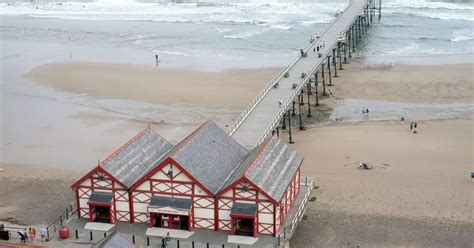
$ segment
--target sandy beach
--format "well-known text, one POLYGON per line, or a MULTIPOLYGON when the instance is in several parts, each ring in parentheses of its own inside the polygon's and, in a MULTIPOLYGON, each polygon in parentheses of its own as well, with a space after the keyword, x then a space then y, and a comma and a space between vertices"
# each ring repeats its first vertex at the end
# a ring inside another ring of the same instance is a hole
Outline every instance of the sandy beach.
POLYGON ((474 241, 471 234, 474 229, 472 190, 473 184, 468 173, 472 170, 473 153, 472 153, 474 120, 459 120, 429 121, 419 123, 418 134, 411 133, 407 122, 369 122, 356 124, 316 125, 294 135, 294 148, 305 156, 305 162, 302 173, 317 178, 319 188, 313 193, 317 198, 316 202, 310 204, 307 213, 308 218, 301 223, 291 247, 306 247, 310 244, 318 244, 312 247, 331 247, 361 243, 365 247, 411 245, 415 247, 431 246, 436 247, 467 247, 474 241), (368 171, 357 168, 361 162, 367 163, 374 168, 368 171))
MULTIPOLYGON (((310 244, 317 244, 322 247, 343 245, 349 243, 360 242, 371 247, 397 245, 457 244, 461 247, 472 240, 465 233, 472 229, 474 224, 471 195, 472 185, 467 175, 472 168, 473 121, 470 115, 460 119, 419 122, 418 134, 410 133, 407 122, 391 121, 352 123, 326 123, 328 113, 341 99, 353 97, 378 100, 441 102, 469 101, 473 94, 471 64, 439 66, 374 65, 368 66, 361 63, 350 63, 333 81, 334 97, 323 98, 319 122, 306 126, 307 130, 294 133, 295 149, 304 155, 303 175, 317 177, 319 189, 314 192, 318 200, 309 206, 306 219, 301 223, 291 247, 306 247, 310 244), (374 169, 366 172, 357 168, 360 162, 368 162, 374 169), (419 240, 425 238, 436 243, 425 243, 419 240), (370 234, 360 230, 371 230, 370 234)), ((95 98, 125 99, 171 105, 178 109, 191 105, 207 108, 243 108, 278 69, 246 70, 236 70, 212 72, 160 69, 150 67, 116 64, 50 64, 33 69, 26 77, 40 84, 64 91, 88 95, 95 98), (192 80, 181 81, 182 74, 191 75, 192 80), (217 94, 220 92, 232 92, 232 94, 217 94)), ((20 180, 14 180, 23 186, 9 194, 5 191, 0 195, 6 199, 12 194, 22 195, 34 188, 36 193, 29 193, 31 201, 47 202, 48 197, 37 193, 45 191, 39 184, 55 185, 61 198, 64 206, 73 196, 68 186, 77 174, 53 174, 38 180, 18 174, 23 166, 6 166, 2 175, 4 185, 11 185, 11 170, 20 180)), ((31 211, 26 203, 18 201, 1 210, 18 222, 32 222, 31 217, 20 218, 31 211)), ((94 127, 115 118, 113 114, 104 115, 99 112, 91 111, 73 117, 94 127)), ((154 127, 165 130, 176 130, 167 134, 178 140, 185 130, 191 130, 194 125, 172 124, 165 123, 154 127)), ((107 132, 99 153, 105 156, 119 144, 110 144, 111 140, 106 138, 116 132, 107 132)), ((139 124, 132 122, 120 128, 137 129, 139 124)), ((36 222, 47 221, 47 218, 37 218, 36 222)), ((129 136, 119 138, 125 141, 129 136)), ((285 132, 282 137, 287 140, 285 132)))
POLYGON ((181 107, 186 106, 210 108, 243 109, 252 101, 254 97, 278 72, 281 68, 227 70, 219 72, 212 72, 177 69, 164 69, 153 67, 117 64, 70 63, 72 64, 50 64, 38 67, 32 70, 26 77, 57 89, 82 94, 87 94, 96 98, 109 99, 126 99, 181 107))

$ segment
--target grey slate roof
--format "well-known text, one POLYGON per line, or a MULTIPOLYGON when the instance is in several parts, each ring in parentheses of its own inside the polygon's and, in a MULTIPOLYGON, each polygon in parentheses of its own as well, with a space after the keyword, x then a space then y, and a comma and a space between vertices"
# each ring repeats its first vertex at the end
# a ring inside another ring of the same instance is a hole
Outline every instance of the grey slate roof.
POLYGON ((104 238, 97 243, 92 246, 91 248, 135 248, 139 246, 134 245, 131 241, 126 238, 120 233, 116 231, 115 231, 109 235, 105 238, 104 238))
POLYGON ((255 161, 255 165, 250 165, 246 175, 248 179, 258 186, 262 190, 275 200, 279 202, 304 158, 280 139, 276 137, 271 137, 262 143, 266 144, 255 148, 258 151, 252 151, 251 154, 257 153, 258 154, 255 161))
POLYGON ((149 128, 147 128, 135 137, 128 143, 121 148, 100 164, 100 166, 120 181, 128 188, 132 186, 139 179, 154 168, 169 152, 173 146, 153 130, 149 128))
POLYGON ((252 215, 256 215, 257 208, 257 204, 243 203, 235 202, 237 203, 234 203, 232 208, 231 210, 231 214, 252 215))
POLYGON ((151 199, 149 208, 150 207, 160 208, 163 207, 170 207, 176 209, 190 210, 192 204, 192 200, 191 199, 177 198, 165 197, 157 196, 153 196, 151 199))
POLYGON ((233 171, 225 181, 225 183, 222 188, 222 189, 230 185, 244 176, 247 169, 255 160, 259 153, 262 148, 264 147, 265 143, 262 143, 254 149, 248 153, 247 157, 240 162, 240 164, 235 167, 233 171))
POLYGON ((105 192, 92 192, 92 193, 89 198, 88 202, 109 203, 111 203, 113 198, 113 193, 105 192))
POLYGON ((208 121, 193 133, 182 141, 171 153, 171 156, 192 175, 214 194, 221 189, 229 175, 233 172, 235 167, 246 157, 248 151, 213 122, 208 121))

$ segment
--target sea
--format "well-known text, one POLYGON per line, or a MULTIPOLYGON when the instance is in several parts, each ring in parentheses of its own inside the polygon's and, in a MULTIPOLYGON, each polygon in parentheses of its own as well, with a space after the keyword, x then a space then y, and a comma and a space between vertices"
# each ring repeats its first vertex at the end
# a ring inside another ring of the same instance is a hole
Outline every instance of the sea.
MULTIPOLYGON (((348 0, 204 0, 197 1, 185 0, 166 1, 158 0, 0 0, 0 30, 4 54, 21 46, 18 41, 25 40, 23 50, 43 44, 50 46, 37 49, 61 51, 80 60, 95 61, 109 60, 122 63, 152 63, 155 55, 159 55, 165 67, 191 67, 197 69, 247 68, 277 66, 283 66, 308 42, 311 35, 319 33, 334 17, 336 12, 344 9, 349 4, 348 0)), ((355 55, 368 62, 379 63, 453 63, 472 62, 474 51, 474 1, 468 0, 382 0, 381 20, 377 19, 355 55)))

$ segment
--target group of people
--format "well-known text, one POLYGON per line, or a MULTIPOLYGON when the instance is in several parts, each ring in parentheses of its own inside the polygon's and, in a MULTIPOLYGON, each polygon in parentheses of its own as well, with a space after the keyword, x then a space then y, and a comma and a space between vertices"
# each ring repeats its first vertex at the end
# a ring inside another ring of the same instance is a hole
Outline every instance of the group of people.
MULTIPOLYGON (((37 232, 35 228, 34 227, 30 227, 27 232, 21 230, 17 232, 19 234, 21 242, 23 243, 30 242, 34 242, 36 238, 37 232)), ((40 237, 42 242, 46 241, 47 235, 47 229, 44 227, 43 226, 40 230, 40 237)))
POLYGON ((318 53, 318 57, 321 57, 322 55, 323 54, 319 51, 322 51, 324 49, 325 45, 326 44, 322 41, 320 41, 317 46, 313 48, 313 52, 317 52, 318 53))
POLYGON ((411 121, 410 124, 410 130, 414 132, 415 133, 417 133, 416 129, 418 125, 417 122, 413 121, 411 121))

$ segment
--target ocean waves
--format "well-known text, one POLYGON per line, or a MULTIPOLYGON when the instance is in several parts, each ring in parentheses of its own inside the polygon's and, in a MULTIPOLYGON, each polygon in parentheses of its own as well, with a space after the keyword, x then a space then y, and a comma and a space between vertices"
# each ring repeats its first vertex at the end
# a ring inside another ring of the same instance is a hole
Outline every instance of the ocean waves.
POLYGON ((184 3, 180 4, 172 3, 167 4, 159 3, 146 3, 129 0, 100 0, 95 2, 42 2, 32 3, 28 2, 12 3, 0 3, 0 15, 28 15, 36 17, 87 20, 117 20, 140 21, 209 23, 238 23, 269 24, 275 28, 284 29, 289 29, 286 23, 305 23, 312 21, 327 23, 333 18, 335 10, 341 9, 347 4, 344 0, 339 3, 260 3, 256 2, 250 3, 227 3, 223 4, 215 3, 184 3))

